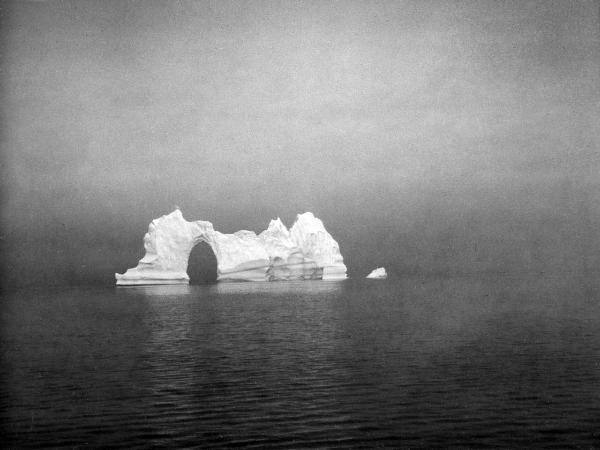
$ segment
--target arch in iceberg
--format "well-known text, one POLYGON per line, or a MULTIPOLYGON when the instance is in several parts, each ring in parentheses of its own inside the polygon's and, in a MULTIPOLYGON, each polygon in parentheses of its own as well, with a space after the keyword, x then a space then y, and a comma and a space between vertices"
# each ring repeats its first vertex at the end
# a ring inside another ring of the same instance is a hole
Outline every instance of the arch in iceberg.
POLYGON ((217 263, 216 256, 208 244, 204 242, 199 242, 191 249, 188 259, 188 266, 186 272, 190 279, 189 284, 202 284, 215 282, 217 275, 217 263))
POLYGON ((262 281, 316 279, 333 280, 346 279, 346 268, 337 243, 326 230, 321 220, 309 212, 298 215, 292 228, 288 230, 279 218, 271 221, 267 230, 257 235, 253 231, 242 230, 232 234, 217 232, 209 221, 187 222, 179 209, 170 213, 152 221, 144 238, 145 254, 136 267, 129 269, 123 274, 115 274, 117 285, 180 284, 189 284, 187 266, 192 248, 200 242, 206 242, 214 252, 217 262, 217 280, 262 281))

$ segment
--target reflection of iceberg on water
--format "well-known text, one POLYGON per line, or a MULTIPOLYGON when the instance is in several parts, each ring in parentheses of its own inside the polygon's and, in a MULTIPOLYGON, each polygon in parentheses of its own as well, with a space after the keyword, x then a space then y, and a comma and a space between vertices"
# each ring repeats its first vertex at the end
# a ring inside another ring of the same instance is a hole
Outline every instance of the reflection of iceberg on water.
POLYGON ((271 221, 267 229, 258 235, 251 231, 242 230, 232 234, 224 234, 214 230, 213 225, 206 221, 189 222, 184 219, 180 210, 175 211, 152 221, 144 238, 145 255, 135 268, 128 269, 125 274, 115 274, 117 285, 148 285, 185 284, 189 283, 187 268, 189 255, 193 247, 200 242, 207 242, 217 258, 217 280, 250 281, 311 280, 340 280, 346 278, 346 269, 338 244, 326 230, 322 221, 309 212, 297 215, 296 220, 292 227, 288 230, 279 218, 271 221))
POLYGON ((126 294, 137 295, 139 294, 144 296, 151 297, 157 296, 160 297, 164 297, 186 295, 190 294, 192 292, 190 286, 185 284, 169 284, 167 285, 126 285, 121 287, 119 291, 126 294))
POLYGON ((210 292, 221 294, 259 294, 267 296, 279 296, 291 293, 300 293, 307 296, 316 295, 329 294, 339 292, 343 288, 344 282, 339 280, 331 281, 308 280, 306 281, 283 281, 275 283, 270 283, 266 282, 260 283, 234 282, 229 282, 217 283, 210 286, 210 292))
POLYGON ((379 267, 381 268, 374 269, 370 274, 366 276, 366 278, 375 279, 386 279, 387 277, 387 273, 384 267, 379 267))

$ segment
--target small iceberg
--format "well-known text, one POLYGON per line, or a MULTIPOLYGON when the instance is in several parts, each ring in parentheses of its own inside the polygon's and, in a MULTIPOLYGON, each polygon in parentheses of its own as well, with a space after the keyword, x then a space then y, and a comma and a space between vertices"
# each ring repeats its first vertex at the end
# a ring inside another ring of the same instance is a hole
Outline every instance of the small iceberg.
POLYGON ((381 268, 377 268, 370 273, 370 274, 366 276, 366 278, 377 279, 386 279, 387 275, 386 271, 384 267, 379 267, 381 268))

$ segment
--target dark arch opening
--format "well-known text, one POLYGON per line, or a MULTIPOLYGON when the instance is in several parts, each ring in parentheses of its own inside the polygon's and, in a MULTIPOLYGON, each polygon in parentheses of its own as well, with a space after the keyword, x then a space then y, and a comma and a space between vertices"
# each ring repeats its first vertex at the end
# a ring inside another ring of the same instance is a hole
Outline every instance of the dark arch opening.
POLYGON ((189 255, 187 272, 190 279, 190 284, 198 284, 211 283, 217 281, 217 262, 216 257, 211 247, 205 242, 200 242, 193 248, 189 255))

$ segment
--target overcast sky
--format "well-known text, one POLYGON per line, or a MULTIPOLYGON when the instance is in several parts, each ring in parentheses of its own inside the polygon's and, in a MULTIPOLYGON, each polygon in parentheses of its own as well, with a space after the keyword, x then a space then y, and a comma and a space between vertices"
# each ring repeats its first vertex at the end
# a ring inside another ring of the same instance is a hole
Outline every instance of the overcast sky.
POLYGON ((142 254, 142 238, 150 221, 179 205, 187 219, 211 220, 219 231, 253 230, 259 232, 277 215, 290 227, 296 214, 309 210, 319 216, 339 243, 351 276, 363 276, 376 266, 386 265, 391 273, 567 270, 597 270, 600 263, 600 5, 593 1, 484 1, 472 2, 374 1, 256 2, 48 1, 2 3, 2 244, 5 284, 112 282, 113 273, 135 265, 142 254))

